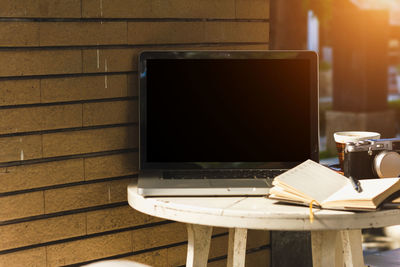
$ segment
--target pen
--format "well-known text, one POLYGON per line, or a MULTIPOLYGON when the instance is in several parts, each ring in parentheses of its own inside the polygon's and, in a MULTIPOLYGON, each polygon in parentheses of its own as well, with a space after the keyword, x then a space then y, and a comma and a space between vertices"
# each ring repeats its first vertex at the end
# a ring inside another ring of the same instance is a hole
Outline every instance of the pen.
POLYGON ((358 180, 351 176, 349 176, 350 182, 351 180, 352 185, 357 192, 360 193, 363 191, 361 187, 360 182, 358 180))

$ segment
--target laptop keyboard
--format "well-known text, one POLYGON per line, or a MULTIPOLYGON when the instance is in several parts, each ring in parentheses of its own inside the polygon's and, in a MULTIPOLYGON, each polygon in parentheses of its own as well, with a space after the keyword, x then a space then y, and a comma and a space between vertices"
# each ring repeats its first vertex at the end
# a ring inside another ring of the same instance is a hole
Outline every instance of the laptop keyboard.
POLYGON ((280 170, 252 169, 250 170, 191 170, 169 171, 164 171, 163 176, 164 179, 215 179, 244 178, 248 179, 249 178, 262 179, 267 178, 272 179, 276 176, 282 173, 287 170, 280 170))

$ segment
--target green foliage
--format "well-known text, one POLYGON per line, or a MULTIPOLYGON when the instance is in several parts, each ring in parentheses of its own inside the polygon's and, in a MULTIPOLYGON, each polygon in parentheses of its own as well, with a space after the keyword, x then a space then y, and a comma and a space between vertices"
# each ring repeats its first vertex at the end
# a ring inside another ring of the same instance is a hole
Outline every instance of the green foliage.
POLYGON ((332 109, 332 104, 330 103, 320 103, 319 108, 319 120, 320 132, 321 136, 325 135, 326 121, 326 117, 325 115, 326 111, 327 111, 332 109))
POLYGON ((337 153, 333 151, 326 150, 324 151, 320 151, 319 154, 320 159, 325 159, 335 157, 337 156, 337 153))
POLYGON ((319 64, 319 70, 322 71, 327 71, 331 69, 331 67, 332 67, 330 63, 326 61, 320 61, 319 64))
POLYGON ((388 103, 388 107, 393 110, 395 111, 395 115, 396 117, 395 121, 396 127, 398 130, 400 127, 400 99, 396 100, 390 101, 388 103))
POLYGON ((323 26, 328 27, 328 25, 332 17, 332 10, 333 0, 303 0, 303 5, 307 10, 311 9, 318 18, 320 22, 323 26))
POLYGON ((399 112, 400 110, 400 99, 396 100, 390 101, 388 103, 389 108, 398 110, 399 112))

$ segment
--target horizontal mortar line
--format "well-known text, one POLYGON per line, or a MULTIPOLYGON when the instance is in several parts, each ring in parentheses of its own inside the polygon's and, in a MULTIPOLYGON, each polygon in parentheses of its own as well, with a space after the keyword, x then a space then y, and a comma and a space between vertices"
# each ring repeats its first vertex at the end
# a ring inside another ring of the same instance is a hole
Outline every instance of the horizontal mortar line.
MULTIPOLYGON (((228 256, 227 255, 224 255, 220 256, 208 259, 207 263, 208 262, 209 263, 218 261, 227 259, 228 256)), ((185 265, 179 265, 181 266, 176 266, 179 267, 185 267, 185 265)), ((246 253, 247 255, 247 250, 246 253)))
POLYGON ((138 96, 126 96, 126 97, 104 98, 97 99, 75 100, 71 101, 53 102, 32 103, 28 104, 12 105, 4 105, 0 106, 0 110, 3 109, 14 109, 23 108, 42 107, 53 106, 66 105, 83 104, 90 103, 111 102, 121 101, 132 100, 138 100, 138 96))
POLYGON ((124 201, 125 202, 119 202, 108 204, 90 207, 78 209, 59 212, 49 214, 45 214, 34 216, 27 217, 16 219, 5 221, 0 221, 0 226, 15 224, 26 222, 29 222, 39 220, 52 218, 69 215, 82 213, 86 212, 95 211, 111 208, 119 207, 128 205, 128 202, 124 201))
POLYGON ((195 42, 193 43, 159 43, 137 44, 104 44, 100 45, 96 44, 90 45, 70 45, 48 46, 4 46, 0 47, 0 52, 14 51, 27 50, 25 51, 48 50, 79 50, 102 49, 129 49, 134 48, 155 47, 159 48, 161 47, 165 47, 169 48, 177 46, 214 46, 237 45, 250 45, 269 44, 269 42, 195 42))
POLYGON ((271 249, 271 244, 265 244, 259 247, 253 248, 251 248, 246 250, 246 253, 252 253, 257 252, 262 250, 271 249))
MULTIPOLYGON (((105 178, 90 180, 85 180, 81 181, 62 184, 33 188, 22 190, 12 191, 8 192, 0 193, 0 198, 3 197, 11 196, 28 193, 48 190, 57 189, 76 186, 94 184, 106 182, 118 181, 119 180, 129 179, 129 178, 133 179, 138 177, 137 173, 128 175, 121 176, 109 177, 105 178)), ((2 224, 1 220, 0 222, 0 226, 2 224)), ((39 215, 37 216, 41 216, 43 215, 39 215)), ((1 180, 1 175, 0 178, 1 180)))
POLYGON ((25 246, 20 247, 16 248, 8 249, 0 251, 0 255, 2 255, 20 251, 30 249, 60 244, 68 242, 83 240, 91 238, 103 236, 113 234, 130 231, 153 227, 166 224, 175 223, 172 221, 160 221, 162 222, 158 222, 152 223, 136 226, 118 229, 103 232, 91 234, 87 234, 82 236, 78 236, 74 237, 61 239, 53 241, 50 241, 42 243, 25 246))
POLYGON ((268 18, 178 18, 174 17, 166 18, 104 18, 106 17, 100 18, 49 18, 27 17, 0 17, 0 22, 101 22, 150 22, 268 22, 271 20, 268 18))
POLYGON ((34 75, 14 76, 6 76, 0 77, 0 81, 7 80, 18 80, 39 79, 44 79, 63 78, 76 77, 97 76, 106 76, 115 75, 134 74, 138 72, 136 71, 124 71, 122 72, 105 72, 85 73, 77 73, 57 74, 46 74, 34 75))
POLYGON ((128 123, 112 124, 102 125, 84 126, 67 128, 63 128, 44 130, 34 131, 22 132, 14 133, 0 134, 0 138, 17 137, 23 136, 38 135, 50 134, 57 133, 72 132, 79 131, 92 130, 103 129, 114 128, 130 126, 138 125, 138 123, 136 122, 132 122, 128 123))
MULTIPOLYGON (((93 263, 99 261, 117 259, 146 253, 156 251, 158 250, 171 248, 187 244, 187 241, 182 241, 184 242, 181 242, 150 248, 142 250, 135 251, 121 254, 111 256, 83 262, 67 265, 63 265, 63 267, 76 267, 81 266, 85 264, 88 264, 93 263)), ((212 235, 212 238, 229 235, 227 231, 226 233, 216 234, 217 235, 212 235)))
POLYGON ((90 44, 82 45, 76 44, 78 45, 63 45, 31 46, 0 46, 0 52, 5 51, 14 51, 25 50, 30 51, 35 50, 33 51, 40 50, 79 50, 102 49, 120 49, 139 48, 144 46, 148 46, 145 44, 90 44))
MULTIPOLYGON (((138 148, 131 148, 129 149, 125 149, 113 150, 97 152, 86 153, 70 155, 51 157, 34 159, 19 161, 13 161, 0 163, 0 168, 14 167, 15 166, 38 164, 52 162, 67 160, 83 158, 87 158, 112 155, 126 153, 138 152, 138 148)), ((1 177, 1 172, 0 174, 0 179, 1 177)))

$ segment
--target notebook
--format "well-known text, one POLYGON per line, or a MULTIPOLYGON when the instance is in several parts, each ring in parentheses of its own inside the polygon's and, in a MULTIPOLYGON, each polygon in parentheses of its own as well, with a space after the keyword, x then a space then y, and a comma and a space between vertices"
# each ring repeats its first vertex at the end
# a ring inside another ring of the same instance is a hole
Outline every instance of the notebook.
POLYGON ((370 179, 359 180, 360 184, 361 190, 357 191, 354 186, 348 178, 328 168, 310 160, 308 160, 303 163, 288 171, 276 177, 273 182, 274 186, 271 188, 269 198, 291 203, 297 203, 307 205, 311 204, 320 208, 361 211, 376 210, 379 206, 383 202, 400 190, 400 178, 370 179))
POLYGON ((260 195, 267 194, 275 176, 295 166, 308 159, 318 161, 319 144, 318 115, 318 57, 313 51, 144 51, 139 56, 139 123, 140 133, 139 152, 140 160, 138 186, 138 193, 145 196, 197 196, 260 195))

